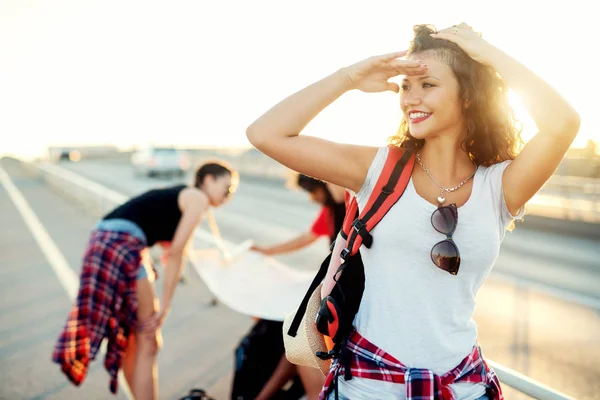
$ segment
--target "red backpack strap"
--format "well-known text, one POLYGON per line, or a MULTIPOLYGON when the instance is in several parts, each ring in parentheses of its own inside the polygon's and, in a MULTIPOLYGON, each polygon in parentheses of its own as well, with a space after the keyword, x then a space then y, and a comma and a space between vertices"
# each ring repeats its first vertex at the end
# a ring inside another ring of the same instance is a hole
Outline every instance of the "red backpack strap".
POLYGON ((355 197, 353 197, 347 207, 346 215, 342 230, 342 236, 347 239, 347 245, 341 255, 344 260, 347 256, 356 254, 363 243, 368 249, 372 243, 372 237, 369 232, 376 226, 403 194, 412 174, 415 158, 413 152, 394 146, 389 146, 389 152, 383 169, 364 209, 358 215, 358 205, 355 197))
POLYGON ((347 234, 352 228, 352 222, 358 217, 359 213, 358 204, 355 196, 347 192, 346 202, 346 211, 341 231, 341 233, 344 239, 347 239, 347 234))

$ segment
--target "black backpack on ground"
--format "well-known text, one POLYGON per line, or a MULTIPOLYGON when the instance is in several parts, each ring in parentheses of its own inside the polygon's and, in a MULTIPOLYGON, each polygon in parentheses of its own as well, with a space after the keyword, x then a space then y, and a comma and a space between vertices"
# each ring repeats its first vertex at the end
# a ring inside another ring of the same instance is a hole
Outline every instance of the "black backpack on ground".
MULTIPOLYGON (((272 375, 284 354, 284 349, 282 333, 283 322, 265 320, 261 319, 254 325, 235 350, 235 366, 231 397, 232 400, 250 400, 255 399, 272 375)), ((281 390, 271 399, 276 400, 299 400, 304 394, 304 389, 298 376, 295 376, 292 386, 285 390, 281 390)))

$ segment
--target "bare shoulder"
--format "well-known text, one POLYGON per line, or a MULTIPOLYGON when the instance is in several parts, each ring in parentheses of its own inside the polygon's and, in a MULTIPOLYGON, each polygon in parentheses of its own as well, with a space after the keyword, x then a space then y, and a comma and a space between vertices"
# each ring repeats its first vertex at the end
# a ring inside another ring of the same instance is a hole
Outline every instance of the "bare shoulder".
POLYGON ((178 197, 178 205, 182 212, 189 210, 199 210, 204 211, 208 207, 209 203, 208 196, 204 192, 197 188, 193 187, 187 187, 181 191, 178 197))

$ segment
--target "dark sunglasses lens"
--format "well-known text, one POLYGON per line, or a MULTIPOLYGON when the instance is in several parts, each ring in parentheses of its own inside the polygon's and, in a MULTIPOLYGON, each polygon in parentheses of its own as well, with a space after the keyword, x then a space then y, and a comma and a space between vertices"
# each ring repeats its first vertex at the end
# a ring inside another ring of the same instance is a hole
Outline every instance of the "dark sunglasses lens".
POLYGON ((454 275, 457 273, 460 265, 460 258, 458 250, 455 244, 447 239, 436 244, 431 251, 431 257, 434 264, 441 269, 446 271, 454 275))
POLYGON ((453 207, 448 206, 446 207, 441 207, 434 211, 431 217, 431 222, 434 228, 439 232, 446 235, 451 235, 454 231, 456 227, 457 223, 457 217, 458 217, 456 209, 453 207))

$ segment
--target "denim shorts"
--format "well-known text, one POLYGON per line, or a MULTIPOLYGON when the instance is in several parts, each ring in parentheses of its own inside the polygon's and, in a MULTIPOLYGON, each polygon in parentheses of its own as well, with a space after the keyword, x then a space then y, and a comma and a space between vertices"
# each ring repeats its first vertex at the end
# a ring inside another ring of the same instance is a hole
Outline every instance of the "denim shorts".
MULTIPOLYGON (((147 241, 146 237, 142 229, 138 225, 131 221, 124 219, 114 218, 116 219, 100 220, 94 228, 98 230, 121 232, 126 232, 146 243, 147 241)), ((147 271, 148 269, 152 270, 152 266, 148 266, 141 264, 136 279, 148 279, 152 281, 155 279, 150 279, 147 271)))
POLYGON ((136 277, 137 280, 144 279, 148 279, 151 281, 155 280, 154 279, 150 279, 147 272, 145 265, 141 264, 136 277))

